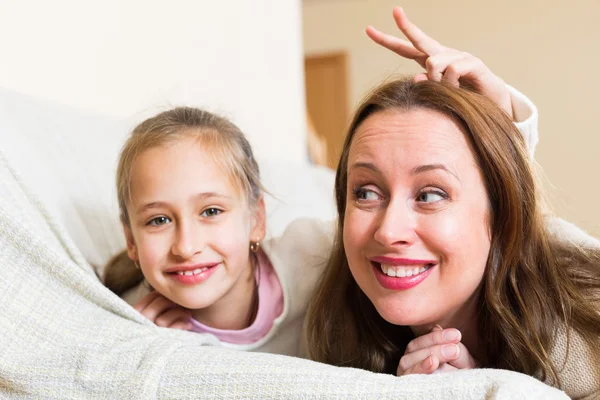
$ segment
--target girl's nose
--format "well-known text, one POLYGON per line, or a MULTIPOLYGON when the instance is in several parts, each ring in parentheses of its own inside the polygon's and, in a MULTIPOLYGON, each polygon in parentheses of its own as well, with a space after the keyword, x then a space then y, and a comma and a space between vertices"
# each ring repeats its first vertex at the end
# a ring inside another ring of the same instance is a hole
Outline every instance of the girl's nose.
POLYGON ((193 223, 188 223, 184 222, 179 224, 174 242, 171 250, 173 254, 184 259, 189 259, 204 249, 205 243, 201 230, 196 227, 193 223))

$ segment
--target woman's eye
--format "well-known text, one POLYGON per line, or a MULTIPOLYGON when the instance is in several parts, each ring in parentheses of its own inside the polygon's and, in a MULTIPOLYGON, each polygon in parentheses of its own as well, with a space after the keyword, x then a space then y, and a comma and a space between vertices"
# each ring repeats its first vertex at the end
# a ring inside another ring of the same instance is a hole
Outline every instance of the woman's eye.
POLYGON ((379 197, 376 192, 366 189, 360 188, 355 191, 355 196, 357 200, 367 200, 365 201, 377 200, 379 197))
POLYGON ((148 225, 156 226, 160 226, 166 224, 170 222, 170 220, 168 217, 160 216, 162 217, 157 217, 153 219, 148 222, 148 225))
POLYGON ((212 217, 218 215, 222 212, 222 210, 215 208, 208 208, 201 213, 201 216, 206 217, 212 217))
POLYGON ((423 192, 418 195, 417 200, 417 201, 425 203, 432 203, 437 202, 443 200, 447 198, 447 196, 445 193, 436 191, 426 191, 428 192, 423 192))

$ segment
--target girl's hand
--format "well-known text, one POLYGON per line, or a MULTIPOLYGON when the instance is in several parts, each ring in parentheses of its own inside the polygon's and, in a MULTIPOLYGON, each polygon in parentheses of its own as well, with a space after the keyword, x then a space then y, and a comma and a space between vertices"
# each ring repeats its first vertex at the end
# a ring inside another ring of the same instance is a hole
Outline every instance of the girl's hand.
POLYGON ((454 328, 444 329, 435 326, 430 333, 414 339, 408 344, 404 355, 400 360, 397 372, 397 376, 412 374, 428 374, 440 372, 449 372, 461 369, 471 369, 476 367, 476 362, 467 349, 461 342, 461 332, 454 328))
POLYGON ((393 16, 398 27, 409 40, 407 41, 381 32, 370 26, 366 30, 367 35, 375 42, 403 57, 414 60, 428 72, 416 75, 414 81, 429 80, 438 82, 443 81, 456 87, 467 85, 473 90, 491 99, 498 105, 512 118, 513 116, 510 94, 504 82, 489 69, 482 61, 468 53, 445 47, 427 35, 409 20, 401 7, 396 7, 393 11, 393 16))
POLYGON ((191 317, 191 312, 168 299, 157 292, 153 291, 144 297, 133 307, 139 312, 158 326, 175 329, 190 330, 192 326, 188 319, 191 317))

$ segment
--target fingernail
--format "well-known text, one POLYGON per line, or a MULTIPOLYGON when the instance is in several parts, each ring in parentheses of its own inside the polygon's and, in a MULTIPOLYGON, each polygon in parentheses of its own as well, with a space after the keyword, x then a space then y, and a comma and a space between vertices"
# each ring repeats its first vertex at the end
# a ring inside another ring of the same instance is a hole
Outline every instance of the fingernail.
POLYGON ((454 329, 447 329, 443 331, 442 336, 445 341, 451 341, 460 340, 460 333, 458 330, 454 329))
POLYGON ((457 345, 444 345, 441 350, 443 356, 447 358, 450 358, 457 357, 459 353, 459 349, 457 345))
POLYGON ((438 324, 437 323, 434 327, 434 330, 440 331, 444 329, 438 324))
POLYGON ((425 359, 424 365, 423 367, 427 370, 431 369, 433 366, 433 360, 431 355, 425 359))

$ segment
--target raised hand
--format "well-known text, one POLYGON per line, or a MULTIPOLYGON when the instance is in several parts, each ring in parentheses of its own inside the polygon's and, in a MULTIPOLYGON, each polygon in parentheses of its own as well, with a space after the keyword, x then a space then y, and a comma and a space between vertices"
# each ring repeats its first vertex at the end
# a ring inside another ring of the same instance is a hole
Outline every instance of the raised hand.
POLYGON ((157 292, 152 292, 140 299, 140 301, 133 307, 139 312, 158 326, 183 330, 190 330, 192 326, 188 319, 191 317, 191 312, 163 296, 157 292))
POLYGON ((408 39, 408 41, 379 31, 371 26, 367 28, 366 33, 373 41, 405 58, 413 60, 426 69, 426 73, 422 73, 415 76, 416 81, 422 80, 443 81, 457 87, 466 85, 471 89, 491 99, 504 110, 512 118, 513 114, 510 94, 505 83, 497 76, 479 59, 468 53, 446 47, 427 35, 409 20, 401 7, 396 7, 393 11, 393 16, 398 27, 408 39))
POLYGON ((471 369, 477 366, 475 359, 471 356, 468 350, 460 341, 462 337, 460 331, 452 328, 444 329, 435 326, 430 333, 414 339, 408 344, 404 355, 400 360, 397 371, 397 376, 412 374, 428 374, 440 372, 448 372, 460 369, 471 369))

